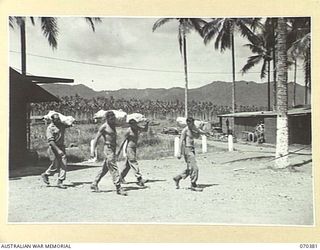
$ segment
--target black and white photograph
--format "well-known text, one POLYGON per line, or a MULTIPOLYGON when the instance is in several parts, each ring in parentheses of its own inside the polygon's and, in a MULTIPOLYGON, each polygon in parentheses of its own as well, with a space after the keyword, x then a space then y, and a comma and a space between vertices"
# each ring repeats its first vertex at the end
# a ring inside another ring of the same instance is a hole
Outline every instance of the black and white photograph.
POLYGON ((12 15, 7 17, 8 41, 9 128, 8 195, 7 224, 160 224, 274 226, 302 226, 311 227, 315 226, 314 175, 312 156, 312 83, 311 28, 313 24, 311 16, 116 16, 42 15, 26 16, 12 15))

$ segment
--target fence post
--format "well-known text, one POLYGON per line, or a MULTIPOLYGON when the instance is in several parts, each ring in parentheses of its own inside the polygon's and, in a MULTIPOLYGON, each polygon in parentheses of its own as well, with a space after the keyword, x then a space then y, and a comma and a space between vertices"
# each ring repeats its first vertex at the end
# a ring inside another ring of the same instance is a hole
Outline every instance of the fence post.
POLYGON ((207 139, 206 135, 202 135, 202 153, 207 153, 207 139))
POLYGON ((179 152, 179 137, 175 137, 174 140, 174 156, 177 157, 179 152))
POLYGON ((233 137, 230 133, 228 136, 228 147, 229 151, 233 151, 233 137))

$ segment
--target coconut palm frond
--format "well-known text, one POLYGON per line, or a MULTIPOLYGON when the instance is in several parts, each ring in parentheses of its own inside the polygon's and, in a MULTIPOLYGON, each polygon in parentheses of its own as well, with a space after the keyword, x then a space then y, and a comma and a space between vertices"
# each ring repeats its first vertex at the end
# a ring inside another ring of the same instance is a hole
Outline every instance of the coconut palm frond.
POLYGON ((204 43, 207 44, 219 33, 219 29, 216 27, 212 26, 212 27, 206 29, 206 31, 204 30, 203 29, 204 43))
POLYGON ((230 32, 221 32, 222 35, 220 41, 219 40, 220 46, 220 51, 222 52, 226 50, 227 49, 231 48, 231 36, 234 35, 230 32))
POLYGON ((184 32, 183 25, 180 24, 179 27, 178 37, 179 47, 180 54, 182 57, 183 53, 182 51, 183 47, 183 40, 184 32))
POLYGON ((292 55, 294 57, 299 58, 297 57, 303 58, 308 50, 310 50, 311 46, 311 37, 310 33, 309 33, 305 35, 305 36, 293 43, 291 47, 289 48, 288 53, 292 55))
POLYGON ((94 33, 95 31, 95 23, 99 23, 102 22, 101 18, 95 17, 85 17, 86 23, 87 21, 90 25, 93 31, 94 33))
POLYGON ((35 25, 34 17, 30 17, 30 18, 32 25, 35 25))
POLYGON ((266 69, 268 61, 267 60, 263 60, 263 63, 260 74, 260 78, 262 79, 266 76, 266 72, 267 70, 266 69))
POLYGON ((23 17, 14 17, 17 24, 19 26, 23 25, 24 22, 25 24, 25 18, 23 17))
POLYGON ((10 28, 14 29, 15 22, 15 18, 11 16, 9 16, 9 24, 10 28))
POLYGON ((203 28, 206 24, 206 23, 203 19, 199 18, 190 18, 189 20, 190 24, 195 31, 202 37, 203 37, 203 28))
POLYGON ((202 29, 202 31, 204 39, 204 43, 207 44, 218 34, 220 29, 222 25, 222 19, 220 18, 216 18, 204 25, 204 26, 202 29))
POLYGON ((242 74, 244 74, 258 63, 261 61, 262 57, 259 55, 255 55, 257 56, 250 56, 247 61, 246 65, 241 69, 242 74))
POLYGON ((263 47, 258 45, 252 44, 246 44, 242 46, 247 47, 251 50, 252 53, 258 54, 262 54, 266 52, 264 48, 263 50, 263 47))
POLYGON ((152 30, 153 32, 161 26, 168 22, 172 20, 174 20, 174 18, 160 18, 162 19, 158 19, 154 24, 152 30))
POLYGON ((261 21, 262 18, 251 18, 250 23, 250 28, 255 32, 257 29, 262 30, 264 29, 264 25, 263 24, 261 21))
POLYGON ((58 48, 57 47, 57 40, 58 32, 57 19, 52 17, 41 17, 41 28, 44 35, 48 40, 50 46, 54 49, 58 48))
POLYGON ((258 36, 249 28, 248 27, 245 22, 239 21, 237 24, 237 25, 239 28, 242 36, 246 38, 252 43, 257 44, 255 43, 259 43, 260 40, 258 36))

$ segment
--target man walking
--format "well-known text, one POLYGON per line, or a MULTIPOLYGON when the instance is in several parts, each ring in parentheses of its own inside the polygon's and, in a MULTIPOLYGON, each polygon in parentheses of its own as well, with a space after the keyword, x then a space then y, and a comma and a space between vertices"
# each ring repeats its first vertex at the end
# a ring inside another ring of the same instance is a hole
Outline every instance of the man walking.
POLYGON ((52 162, 48 169, 43 173, 41 175, 43 182, 50 186, 49 176, 53 176, 56 173, 58 173, 58 178, 57 187, 65 189, 66 188, 63 184, 63 182, 66 178, 67 165, 67 161, 64 142, 64 138, 65 130, 68 126, 62 123, 58 114, 56 113, 51 116, 52 121, 47 128, 46 135, 49 144, 48 153, 49 157, 52 162))
POLYGON ((125 138, 122 144, 122 146, 124 145, 125 141, 127 141, 126 152, 127 155, 125 164, 125 168, 121 171, 120 176, 122 182, 125 183, 124 179, 128 173, 131 167, 132 171, 133 170, 138 181, 137 184, 140 186, 144 186, 145 180, 143 179, 139 169, 138 164, 136 157, 136 153, 139 136, 139 133, 148 131, 148 126, 149 120, 143 128, 138 126, 137 120, 131 119, 130 118, 129 123, 130 127, 128 129, 125 134, 125 138))
POLYGON ((181 179, 184 179, 190 176, 191 182, 191 191, 204 191, 198 187, 196 183, 198 179, 198 172, 199 172, 195 157, 195 152, 194 139, 199 138, 200 134, 205 134, 205 132, 197 128, 194 124, 194 120, 192 117, 188 117, 186 121, 188 125, 183 129, 180 137, 179 150, 177 158, 180 159, 181 157, 182 150, 184 147, 184 153, 183 151, 185 161, 187 164, 187 168, 180 174, 173 178, 177 189, 179 189, 179 183, 181 179))
MULTIPOLYGON (((98 173, 96 177, 91 186, 91 189, 95 191, 99 191, 98 184, 102 178, 109 170, 112 176, 114 185, 116 186, 116 190, 117 194, 126 196, 127 194, 121 187, 118 166, 117 167, 115 152, 116 154, 116 140, 117 134, 115 125, 116 121, 115 114, 111 111, 106 112, 106 121, 99 129, 93 141, 93 148, 96 148, 97 143, 100 137, 103 136, 105 142, 104 149, 105 159, 102 168, 98 173)), ((95 156, 91 156, 92 158, 95 156)))

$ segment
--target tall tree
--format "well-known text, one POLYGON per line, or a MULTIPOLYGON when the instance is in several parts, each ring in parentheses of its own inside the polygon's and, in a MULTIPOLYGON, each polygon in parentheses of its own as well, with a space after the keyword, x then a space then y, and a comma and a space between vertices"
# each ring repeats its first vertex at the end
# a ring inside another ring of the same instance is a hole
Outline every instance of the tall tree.
POLYGON ((188 77, 187 56, 187 41, 186 37, 189 32, 193 29, 196 30, 201 36, 202 32, 201 34, 202 27, 205 23, 202 19, 198 18, 161 18, 156 21, 153 26, 152 30, 154 31, 166 23, 170 21, 176 20, 179 23, 178 28, 178 37, 180 54, 183 56, 184 64, 185 87, 185 117, 189 116, 188 115, 188 77))
POLYGON ((278 21, 277 31, 278 35, 277 42, 277 68, 278 72, 277 91, 277 131, 276 154, 276 159, 275 163, 277 168, 284 168, 289 165, 288 156, 289 149, 288 122, 288 96, 287 73, 287 29, 286 22, 285 18, 279 18, 278 21))
POLYGON ((211 40, 215 39, 215 49, 220 49, 221 52, 224 52, 227 48, 231 49, 232 65, 232 112, 235 113, 236 111, 236 92, 235 83, 236 79, 235 74, 236 74, 235 63, 235 53, 234 36, 236 31, 240 31, 242 36, 246 37, 249 41, 255 43, 257 39, 252 29, 254 29, 259 22, 259 18, 213 18, 211 21, 207 22, 203 29, 203 35, 205 44, 208 44, 211 40))
MULTIPOLYGON (((40 24, 43 35, 47 38, 48 42, 52 49, 56 49, 58 44, 57 39, 59 33, 58 24, 58 18, 52 17, 39 17, 40 24)), ((17 17, 9 16, 9 24, 12 29, 17 25, 20 29, 21 49, 21 60, 22 74, 26 74, 26 25, 27 17, 17 17)), ((95 31, 95 23, 101 22, 100 18, 85 17, 85 19, 90 25, 93 31, 95 31)), ((29 17, 30 21, 31 21, 32 25, 35 25, 35 21, 34 17, 29 17)))
POLYGON ((288 42, 287 42, 289 49, 289 55, 292 57, 292 61, 303 60, 305 84, 305 104, 309 103, 308 97, 308 93, 311 89, 311 37, 310 32, 311 26, 310 17, 297 17, 293 18, 289 18, 289 25, 288 42))
POLYGON ((265 24, 261 25, 258 33, 256 33, 257 39, 250 43, 243 46, 248 47, 254 55, 248 57, 247 63, 243 67, 240 71, 244 74, 253 67, 262 62, 262 65, 260 73, 260 78, 263 79, 267 74, 267 99, 268 103, 267 104, 268 110, 271 110, 270 83, 270 72, 271 74, 270 66, 272 59, 272 55, 273 41, 272 36, 270 33, 269 26, 265 24))
MULTIPOLYGON (((25 76, 27 71, 26 60, 26 54, 27 56, 26 47, 26 21, 27 17, 17 17, 9 16, 9 25, 13 30, 16 25, 20 28, 21 62, 21 73, 25 76)), ((42 33, 47 39, 49 44, 53 49, 57 49, 57 37, 59 32, 58 29, 57 18, 53 17, 39 17, 41 28, 42 33)), ((30 150, 30 106, 28 103, 26 108, 27 124, 27 146, 30 150)), ((95 30, 94 22, 101 22, 100 18, 85 17, 85 19, 90 25, 94 32, 95 30)), ((29 17, 30 21, 31 21, 32 25, 35 25, 34 17, 29 17)))

